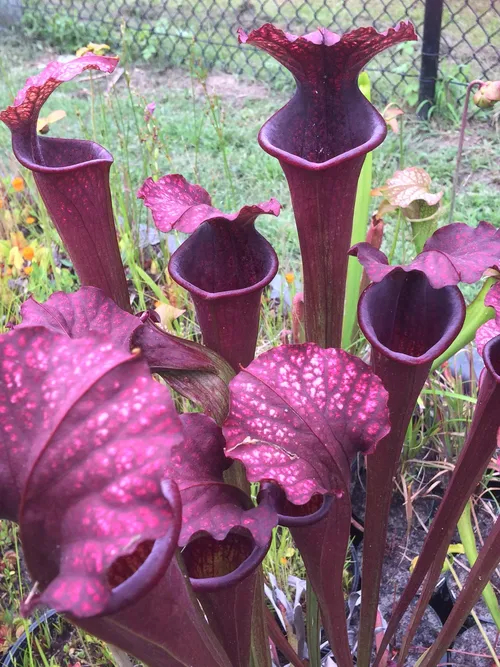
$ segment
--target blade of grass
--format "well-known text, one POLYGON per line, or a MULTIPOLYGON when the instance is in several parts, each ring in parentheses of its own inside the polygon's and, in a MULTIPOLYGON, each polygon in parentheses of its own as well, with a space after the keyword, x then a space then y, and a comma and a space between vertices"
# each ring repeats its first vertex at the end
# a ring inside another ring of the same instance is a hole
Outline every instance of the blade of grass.
POLYGON ((434 389, 425 389, 420 393, 423 395, 432 395, 435 397, 451 398, 456 399, 470 403, 475 404, 477 403, 477 398, 463 394, 450 391, 440 391, 438 392, 434 389))
POLYGON ((91 657, 85 638, 82 633, 82 632, 79 627, 76 626, 76 630, 83 649, 87 660, 90 667, 97 667, 91 657))
POLYGON ((166 298, 164 293, 161 289, 152 279, 142 268, 138 263, 134 268, 134 269, 140 277, 145 284, 152 290, 156 297, 159 301, 166 302, 166 298))
POLYGON ((44 667, 50 667, 42 647, 39 642, 38 638, 35 637, 34 639, 38 650, 39 656, 43 663, 44 667))
MULTIPOLYGON (((471 568, 476 562, 478 555, 471 518, 471 507, 470 502, 468 502, 462 515, 458 522, 457 526, 461 541, 464 547, 465 553, 471 568)), ((500 629, 500 610, 496 596, 492 586, 489 582, 482 593, 484 601, 498 629, 500 629)))

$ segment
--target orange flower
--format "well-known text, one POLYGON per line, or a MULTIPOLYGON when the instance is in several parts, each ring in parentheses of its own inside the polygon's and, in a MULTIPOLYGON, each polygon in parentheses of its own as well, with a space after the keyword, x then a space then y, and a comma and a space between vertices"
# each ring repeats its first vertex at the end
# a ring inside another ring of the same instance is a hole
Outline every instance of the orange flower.
POLYGON ((1 197, 0 200, 0 209, 4 208, 4 201, 1 197))
POLYGON ((28 246, 23 249, 22 253, 23 257, 26 261, 31 261, 33 258, 35 253, 34 249, 30 246, 28 246))
POLYGON ((27 225, 30 225, 36 222, 36 218, 32 216, 28 216, 25 221, 27 225))
POLYGON ((292 284, 294 280, 294 273, 290 272, 285 274, 285 279, 288 284, 292 284))
POLYGON ((30 275, 32 273, 33 269, 33 267, 32 266, 28 266, 24 268, 24 272, 26 275, 30 275))
POLYGON ((23 178, 19 176, 16 177, 11 180, 11 184, 12 186, 16 192, 21 192, 24 190, 25 186, 23 178))

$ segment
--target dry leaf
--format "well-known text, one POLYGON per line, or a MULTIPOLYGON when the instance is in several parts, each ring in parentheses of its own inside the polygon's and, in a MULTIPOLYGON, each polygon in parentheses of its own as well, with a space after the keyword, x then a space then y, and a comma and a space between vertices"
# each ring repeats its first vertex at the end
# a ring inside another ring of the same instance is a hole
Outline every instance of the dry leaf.
POLYGON ((397 119, 397 117, 404 114, 402 110, 391 103, 385 107, 382 115, 387 125, 391 127, 392 131, 396 134, 399 134, 399 125, 397 119))
POLYGON ((474 95, 473 100, 476 105, 480 108, 489 108, 495 105, 496 102, 500 101, 500 81, 489 81, 484 83, 483 83, 474 95))
POLYGON ((20 251, 17 246, 13 246, 10 250, 8 259, 7 264, 12 267, 19 271, 23 268, 24 260, 20 251))
POLYGON ((44 134, 48 133, 50 125, 66 117, 66 112, 63 110, 55 110, 46 117, 40 117, 37 121, 37 130, 40 134, 44 134))
POLYGON ((384 223, 383 219, 378 211, 371 216, 371 217, 365 241, 377 249, 380 249, 382 244, 384 228, 384 223))
POLYGON ((439 203, 443 195, 442 191, 435 193, 430 193, 431 178, 424 169, 417 167, 409 167, 400 171, 396 171, 392 177, 387 180, 386 185, 374 189, 371 193, 374 196, 384 196, 391 206, 402 208, 406 208, 415 201, 419 200, 423 200, 430 206, 434 206, 439 203))
POLYGON ((417 167, 409 167, 403 170, 396 171, 394 175, 387 180, 386 184, 371 191, 372 196, 385 196, 376 213, 380 217, 399 208, 405 217, 412 222, 417 222, 433 220, 437 217, 440 209, 440 201, 444 192, 430 193, 431 178, 424 169, 417 167))
POLYGON ((17 247, 21 250, 25 248, 29 244, 24 235, 22 231, 16 231, 15 232, 11 232, 10 237, 11 245, 17 247))
POLYGON ((104 43, 100 44, 90 42, 84 47, 79 48, 76 52, 76 56, 80 57, 88 53, 92 53, 96 55, 104 55, 106 51, 110 51, 110 46, 104 43))
POLYGON ((179 309, 172 305, 168 303, 161 303, 155 308, 155 312, 159 315, 161 324, 164 328, 168 330, 172 330, 172 324, 174 320, 181 316, 185 313, 185 309, 179 309))
POLYGON ((8 550, 3 554, 3 559, 4 563, 8 566, 13 567, 15 566, 17 562, 17 558, 16 553, 12 550, 8 550))

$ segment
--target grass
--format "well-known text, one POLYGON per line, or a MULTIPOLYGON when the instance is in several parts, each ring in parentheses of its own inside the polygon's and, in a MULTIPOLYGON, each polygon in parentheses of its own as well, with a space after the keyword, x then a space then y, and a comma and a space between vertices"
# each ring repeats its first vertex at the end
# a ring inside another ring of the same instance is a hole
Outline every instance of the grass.
MULTIPOLYGON (((190 73, 131 66, 112 87, 107 79, 84 75, 79 82, 64 85, 48 102, 43 114, 62 108, 68 116, 51 129, 51 134, 95 139, 113 152, 112 190, 121 248, 137 309, 152 307, 160 300, 187 311, 173 325, 182 335, 199 336, 193 309, 185 294, 170 281, 166 269, 172 239, 155 239, 153 245, 142 241, 154 232, 145 209, 134 195, 146 177, 178 172, 204 186, 212 195, 215 204, 226 211, 275 196, 284 206, 279 219, 262 217, 257 224, 276 249, 280 260, 278 296, 265 295, 258 352, 278 342, 282 330, 291 327, 284 291, 286 285, 291 297, 300 287, 300 255, 287 186, 278 162, 260 150, 255 137, 263 121, 287 100, 285 94, 262 84, 219 74, 209 76, 193 62, 190 73), (153 100, 157 104, 153 120, 144 121, 145 105, 153 100)), ((56 289, 73 290, 78 286, 70 263, 36 193, 31 175, 20 170, 10 152, 10 133, 2 126, 0 130, 0 285, 0 328, 19 318, 20 305, 30 292, 43 301, 56 289)), ((425 496, 435 480, 424 473, 439 474, 452 465, 471 413, 471 399, 455 384, 439 374, 422 397, 421 417, 414 425, 405 450, 402 473, 406 488, 425 496)), ((381 185, 401 164, 422 166, 432 175, 435 190, 444 190, 444 221, 453 175, 457 141, 457 126, 436 116, 426 124, 409 113, 404 122, 404 152, 400 152, 400 137, 391 133, 374 155, 374 185, 381 185)), ((483 218, 500 227, 498 164, 500 160, 500 146, 495 128, 483 113, 468 130, 456 207, 457 219, 474 225, 483 218)), ((26 580, 17 560, 5 556, 18 550, 17 531, 0 522, 0 640, 9 645, 25 626, 19 615, 19 603, 26 580)), ((8 104, 27 78, 53 55, 34 45, 20 62, 11 56, 22 51, 16 39, 0 44, 0 108, 8 104)), ((275 574, 281 587, 286 588, 288 574, 302 575, 300 560, 285 531, 273 539, 266 567, 275 574)), ((63 642, 64 663, 84 667, 111 664, 105 648, 91 639, 72 636, 63 642)), ((410 230, 406 230, 405 244, 397 243, 395 259, 409 258, 410 230)), ((396 216, 386 220, 384 250, 391 248, 396 216)), ((392 100, 404 106, 405 100, 392 100)), ((373 211, 379 200, 372 200, 373 211)))
POLYGON ((114 663, 106 646, 99 640, 84 633, 59 617, 45 618, 46 614, 38 612, 30 620, 20 617, 19 605, 29 592, 30 583, 24 567, 18 535, 17 527, 12 524, 0 521, 0 657, 26 632, 26 646, 22 660, 12 660, 10 667, 58 667, 62 665, 73 665, 77 667, 106 667, 114 663), (36 622, 37 628, 31 629, 36 622))

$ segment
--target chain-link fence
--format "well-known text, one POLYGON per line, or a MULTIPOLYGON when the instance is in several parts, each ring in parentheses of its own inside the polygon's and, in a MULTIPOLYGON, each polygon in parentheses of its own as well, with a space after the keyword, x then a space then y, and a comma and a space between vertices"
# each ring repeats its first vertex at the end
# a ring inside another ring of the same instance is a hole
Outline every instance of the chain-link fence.
MULTIPOLYGON (((238 46, 236 35, 237 27, 250 29, 271 21, 289 31, 299 34, 313 30, 320 24, 342 33, 357 26, 372 25, 382 30, 404 19, 412 20, 422 38, 426 1, 431 20, 438 21, 442 10, 439 66, 436 95, 454 98, 461 97, 465 82, 473 78, 500 78, 500 0, 192 0, 18 0, 23 3, 23 26, 35 36, 52 31, 64 38, 82 42, 85 37, 113 44, 125 43, 135 56, 148 60, 159 60, 167 65, 187 67, 194 63, 271 82, 277 86, 285 86, 289 80, 283 69, 271 58, 254 48, 238 46)), ((376 94, 384 101, 403 98, 412 105, 417 104, 422 50, 422 44, 430 50, 429 57, 433 58, 438 47, 420 42, 403 44, 376 58, 369 66, 376 94)))

